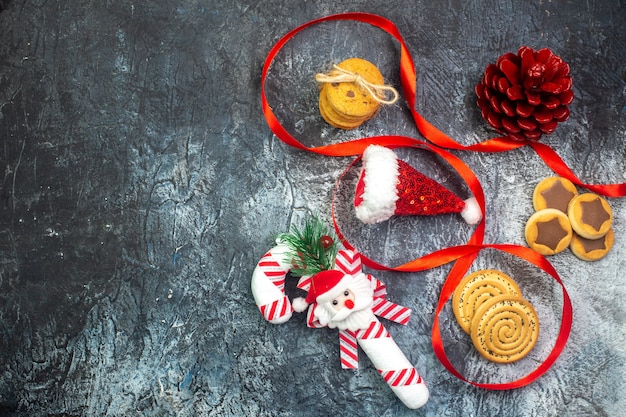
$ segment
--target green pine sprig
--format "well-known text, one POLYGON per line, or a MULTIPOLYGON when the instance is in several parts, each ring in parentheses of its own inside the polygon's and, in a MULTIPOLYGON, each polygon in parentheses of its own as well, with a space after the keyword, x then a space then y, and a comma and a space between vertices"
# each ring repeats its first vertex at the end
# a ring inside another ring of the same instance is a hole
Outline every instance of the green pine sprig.
POLYGON ((290 270, 291 275, 297 277, 313 275, 321 271, 333 268, 338 249, 336 244, 337 240, 332 231, 321 221, 316 217, 310 217, 306 222, 303 231, 299 230, 295 225, 292 225, 290 232, 279 234, 278 241, 287 245, 290 249, 286 254, 292 266, 290 270))

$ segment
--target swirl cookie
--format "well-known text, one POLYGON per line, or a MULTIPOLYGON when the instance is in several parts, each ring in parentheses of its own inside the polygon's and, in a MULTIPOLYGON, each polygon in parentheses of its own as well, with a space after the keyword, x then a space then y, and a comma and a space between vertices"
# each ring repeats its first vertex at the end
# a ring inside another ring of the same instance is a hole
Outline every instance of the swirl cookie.
POLYGON ((536 343, 539 335, 539 321, 535 310, 529 302, 520 297, 512 297, 508 295, 501 295, 492 298, 481 305, 476 312, 471 328, 472 342, 481 355, 490 360, 499 363, 510 363, 522 359, 532 350, 536 343))
POLYGON ((575 185, 570 181, 562 177, 548 177, 538 183, 533 192, 533 200, 532 200, 535 211, 539 211, 548 208, 553 208, 561 211, 567 213, 568 206, 571 200, 578 195, 578 192, 575 185))
POLYGON ((585 193, 576 197, 570 202, 567 213, 572 229, 580 236, 587 239, 597 239, 603 237, 611 228, 613 216, 611 207, 605 199, 593 193, 585 193))
POLYGON ((614 233, 612 227, 603 237, 596 239, 586 239, 580 236, 575 233, 572 238, 570 245, 570 249, 574 255, 583 260, 588 261, 595 261, 601 259, 609 252, 613 245, 614 241, 614 233))
POLYGON ((453 294, 452 306, 455 317, 458 323, 466 333, 470 333, 472 320, 476 311, 483 303, 498 295, 502 295, 521 296, 521 292, 518 286, 512 278, 503 272, 496 270, 480 270, 465 276, 453 294))
POLYGON ((535 212, 529 219, 526 224, 525 231, 525 237, 528 244, 531 248, 544 255, 552 255, 561 252, 569 246, 573 235, 572 227, 568 215, 554 208, 549 208, 535 212))

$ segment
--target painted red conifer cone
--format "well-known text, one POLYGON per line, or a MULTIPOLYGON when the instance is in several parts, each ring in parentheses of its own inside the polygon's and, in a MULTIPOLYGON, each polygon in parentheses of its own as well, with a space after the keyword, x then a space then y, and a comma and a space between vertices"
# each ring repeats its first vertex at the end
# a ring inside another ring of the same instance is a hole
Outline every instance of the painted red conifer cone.
POLYGON ((547 48, 536 51, 529 47, 523 45, 516 54, 508 53, 499 57, 496 63, 489 64, 480 83, 476 86, 477 104, 481 110, 482 116, 491 126, 501 133, 516 141, 539 141, 542 135, 552 133, 560 122, 567 120, 570 114, 568 106, 573 100, 572 81, 569 65, 547 48))

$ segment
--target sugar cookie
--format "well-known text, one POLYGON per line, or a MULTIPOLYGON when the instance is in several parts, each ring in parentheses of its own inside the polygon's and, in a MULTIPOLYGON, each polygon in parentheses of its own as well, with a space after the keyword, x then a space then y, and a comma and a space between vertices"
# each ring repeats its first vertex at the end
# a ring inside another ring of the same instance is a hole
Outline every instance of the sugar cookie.
POLYGON ((336 113, 328 103, 327 97, 324 92, 326 85, 324 85, 320 93, 319 102, 319 110, 321 115, 327 123, 334 127, 339 128, 346 130, 354 129, 362 124, 366 120, 351 120, 340 115, 336 113))
POLYGON ((576 197, 570 202, 567 213, 573 230, 582 237, 588 239, 597 239, 605 235, 611 227, 613 216, 611 207, 605 199, 593 193, 585 193, 576 197))
MULTIPOLYGON (((367 91, 360 87, 355 82, 340 82, 336 83, 327 84, 326 95, 330 106, 338 113, 348 117, 359 118, 369 118, 378 110, 380 103, 367 91)), ((360 58, 351 58, 341 62, 337 66, 342 69, 361 76, 366 81, 372 84, 379 85, 384 85, 384 79, 377 67, 368 61, 360 58)), ((330 76, 337 75, 337 69, 329 71, 330 76)))
POLYGON ((319 102, 319 111, 326 122, 335 127, 345 129, 354 129, 375 115, 382 104, 392 104, 396 102, 399 96, 397 90, 390 86, 384 85, 384 78, 375 65, 361 58, 350 58, 336 65, 326 74, 316 73, 316 80, 321 84, 319 102), (391 98, 387 97, 390 92, 391 98))
POLYGON ((601 259, 609 252, 613 245, 614 241, 614 233, 612 227, 603 237, 596 239, 586 239, 574 233, 570 244, 570 248, 573 254, 579 258, 586 261, 595 261, 601 259))
POLYGON ((530 303, 521 297, 512 297, 508 295, 501 295, 492 298, 483 303, 476 312, 471 328, 472 342, 481 355, 490 360, 499 363, 510 363, 522 359, 532 350, 537 341, 539 334, 539 321, 536 311, 530 303))
POLYGON ((326 122, 330 125, 339 129, 343 129, 348 130, 353 129, 360 126, 364 121, 357 121, 355 122, 344 119, 340 116, 332 109, 328 103, 328 101, 324 95, 320 92, 319 107, 320 113, 326 122))
POLYGON ((453 294, 452 306, 455 317, 458 323, 466 333, 470 333, 471 325, 475 312, 484 302, 498 295, 507 294, 513 296, 521 296, 521 292, 518 286, 513 279, 502 271, 494 270, 480 270, 465 276, 453 294))
POLYGON ((526 224, 525 231, 525 237, 528 244, 531 248, 544 255, 552 255, 560 252, 567 248, 570 244, 573 232, 568 216, 564 213, 554 208, 549 208, 535 212, 529 219, 526 224))
POLYGON ((538 183, 533 192, 533 206, 536 211, 542 210, 548 208, 553 208, 561 211, 567 213, 569 202, 578 195, 578 192, 575 185, 567 179, 562 177, 548 177, 538 183))

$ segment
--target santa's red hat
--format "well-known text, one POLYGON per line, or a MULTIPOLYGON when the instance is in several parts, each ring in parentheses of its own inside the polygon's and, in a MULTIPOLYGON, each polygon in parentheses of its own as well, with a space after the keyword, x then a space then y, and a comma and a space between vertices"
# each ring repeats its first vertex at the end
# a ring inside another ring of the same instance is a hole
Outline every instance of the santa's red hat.
POLYGON ((398 159, 396 155, 391 149, 377 145, 369 145, 363 154, 363 167, 357 184, 354 202, 357 217, 363 222, 370 224, 381 222, 388 219, 394 215, 434 215, 448 213, 459 213, 468 224, 476 224, 482 219, 482 213, 475 197, 463 200, 442 185, 421 173, 405 162, 398 159))
POLYGON ((293 300, 292 306, 296 312, 303 312, 311 303, 322 303, 330 301, 343 293, 349 286, 351 280, 349 276, 338 270, 324 270, 313 275, 310 282, 310 286, 306 298, 299 297, 293 300))

